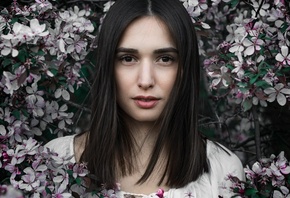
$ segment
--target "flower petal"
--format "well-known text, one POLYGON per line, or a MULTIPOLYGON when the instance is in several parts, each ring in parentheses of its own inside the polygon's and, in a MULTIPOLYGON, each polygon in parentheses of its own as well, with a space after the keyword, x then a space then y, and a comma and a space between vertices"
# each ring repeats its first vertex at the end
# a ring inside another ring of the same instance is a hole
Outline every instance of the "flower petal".
POLYGON ((286 103, 286 98, 284 94, 278 93, 277 98, 277 102, 282 106, 284 106, 286 103))
POLYGON ((276 93, 271 93, 273 94, 270 94, 268 99, 266 100, 270 102, 271 102, 275 101, 276 97, 276 93))
POLYGON ((284 61, 284 58, 280 53, 276 55, 275 58, 277 61, 282 62, 284 61))
POLYGON ((266 88, 264 91, 264 93, 269 94, 274 93, 277 91, 272 87, 268 87, 270 88, 266 88))
POLYGON ((287 46, 283 46, 282 45, 281 50, 283 57, 287 57, 288 53, 288 47, 287 46))
POLYGON ((63 98, 64 99, 68 101, 69 99, 70 101, 70 95, 68 91, 64 89, 62 90, 62 94, 61 94, 63 98))
POLYGON ((286 88, 284 88, 280 90, 280 92, 286 94, 290 95, 290 89, 286 88))
POLYGON ((55 92, 54 96, 55 94, 55 98, 59 98, 61 95, 61 89, 59 87, 55 92))
POLYGON ((253 54, 254 54, 255 50, 254 46, 250 46, 244 51, 245 55, 249 55, 249 56, 253 54))

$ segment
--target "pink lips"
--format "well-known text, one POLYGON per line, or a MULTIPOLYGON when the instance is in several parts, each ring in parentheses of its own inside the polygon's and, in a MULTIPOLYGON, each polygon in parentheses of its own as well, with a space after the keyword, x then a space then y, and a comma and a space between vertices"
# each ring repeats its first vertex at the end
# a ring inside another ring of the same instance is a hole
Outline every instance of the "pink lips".
POLYGON ((138 96, 133 98, 134 101, 137 106, 143 109, 150 109, 156 106, 160 99, 152 96, 138 96))

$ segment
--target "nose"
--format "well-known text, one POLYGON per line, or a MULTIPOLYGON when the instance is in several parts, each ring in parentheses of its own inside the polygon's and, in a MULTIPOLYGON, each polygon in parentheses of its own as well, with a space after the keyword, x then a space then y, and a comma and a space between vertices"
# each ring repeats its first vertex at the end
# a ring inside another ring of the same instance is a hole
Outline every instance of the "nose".
POLYGON ((149 61, 144 61, 142 62, 144 63, 140 64, 138 80, 138 87, 146 90, 154 87, 155 83, 154 76, 154 65, 149 61))

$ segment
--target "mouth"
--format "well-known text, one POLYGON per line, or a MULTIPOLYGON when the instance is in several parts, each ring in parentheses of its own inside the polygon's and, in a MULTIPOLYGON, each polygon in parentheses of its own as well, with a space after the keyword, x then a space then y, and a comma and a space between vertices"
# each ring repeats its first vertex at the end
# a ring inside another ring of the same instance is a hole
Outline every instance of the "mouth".
POLYGON ((135 103, 139 108, 146 109, 151 109, 155 107, 158 103, 160 99, 161 98, 157 98, 152 96, 136 96, 138 97, 134 97, 133 99, 135 103))
POLYGON ((156 100, 160 100, 160 98, 158 98, 151 96, 138 96, 133 98, 134 100, 149 101, 156 100))

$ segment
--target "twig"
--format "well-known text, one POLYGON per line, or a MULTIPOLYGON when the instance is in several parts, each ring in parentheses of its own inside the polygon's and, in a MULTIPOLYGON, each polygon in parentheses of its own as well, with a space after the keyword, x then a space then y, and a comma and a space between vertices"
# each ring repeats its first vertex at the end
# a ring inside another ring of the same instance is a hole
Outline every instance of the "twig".
POLYGON ((261 4, 260 4, 255 16, 256 17, 258 17, 258 15, 264 3, 264 0, 262 0, 261 4))
POLYGON ((61 100, 70 105, 77 108, 82 110, 88 113, 91 113, 91 110, 88 108, 78 104, 71 101, 65 100, 61 97, 61 100))
POLYGON ((258 117, 256 106, 253 106, 252 109, 253 116, 255 129, 255 135, 256 151, 256 158, 258 161, 261 157, 261 142, 260 131, 260 127, 258 117))
MULTIPOLYGON (((63 101, 65 103, 77 108, 82 110, 88 113, 91 113, 91 109, 88 108, 81 105, 68 100, 66 100, 61 97, 59 99, 63 101)), ((50 94, 51 93, 46 92, 47 95, 55 99, 54 95, 50 94)))

